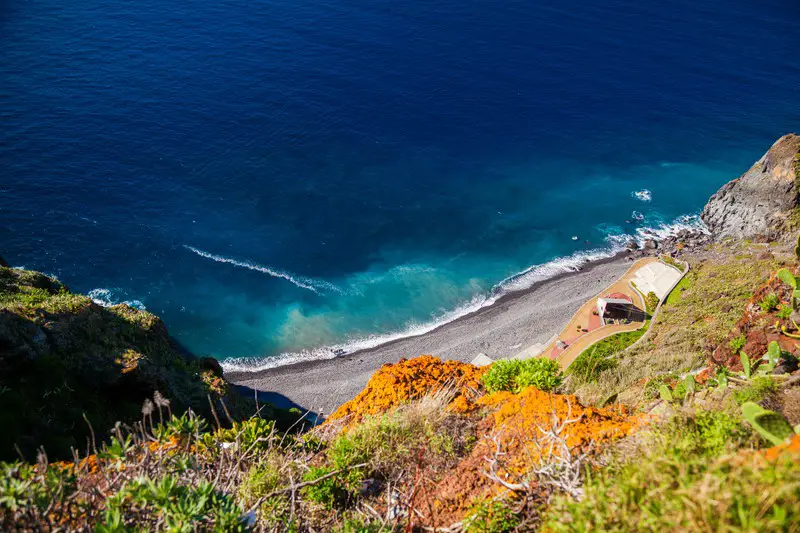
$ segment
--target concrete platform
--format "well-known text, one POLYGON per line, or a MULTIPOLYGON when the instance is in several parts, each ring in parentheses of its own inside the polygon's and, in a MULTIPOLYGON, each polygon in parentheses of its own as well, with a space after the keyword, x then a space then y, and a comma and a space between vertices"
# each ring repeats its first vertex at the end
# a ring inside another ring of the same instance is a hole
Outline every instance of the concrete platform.
POLYGON ((645 295, 652 291, 661 300, 664 298, 669 290, 680 277, 681 273, 676 269, 661 262, 653 262, 639 268, 632 280, 640 291, 645 295))

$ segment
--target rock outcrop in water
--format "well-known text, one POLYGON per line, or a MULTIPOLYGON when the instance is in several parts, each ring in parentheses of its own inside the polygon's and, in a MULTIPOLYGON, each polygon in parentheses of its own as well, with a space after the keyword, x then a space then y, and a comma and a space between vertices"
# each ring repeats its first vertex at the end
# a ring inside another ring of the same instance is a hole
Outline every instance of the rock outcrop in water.
POLYGON ((739 178, 728 183, 712 196, 702 214, 702 218, 711 231, 715 241, 727 238, 741 239, 774 240, 785 230, 797 223, 796 215, 800 198, 798 186, 800 182, 800 135, 789 134, 780 138, 761 159, 739 178))

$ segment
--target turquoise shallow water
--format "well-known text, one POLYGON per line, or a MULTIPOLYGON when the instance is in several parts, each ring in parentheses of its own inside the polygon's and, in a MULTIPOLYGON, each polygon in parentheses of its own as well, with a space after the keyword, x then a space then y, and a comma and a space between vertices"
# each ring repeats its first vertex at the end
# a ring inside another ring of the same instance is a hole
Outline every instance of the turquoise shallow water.
POLYGON ((0 135, 0 253, 11 263, 55 274, 72 287, 106 303, 128 301, 161 315, 176 338, 192 351, 261 366, 375 344, 389 338, 424 331, 533 282, 610 252, 626 237, 646 228, 681 228, 721 184, 744 171, 780 135, 800 124, 797 6, 786 2, 674 2, 667 5, 642 5, 638 2, 410 2, 208 2, 123 1, 108 5, 80 0, 66 4, 43 0, 37 3, 0 1, 0 93, 4 126, 0 135))

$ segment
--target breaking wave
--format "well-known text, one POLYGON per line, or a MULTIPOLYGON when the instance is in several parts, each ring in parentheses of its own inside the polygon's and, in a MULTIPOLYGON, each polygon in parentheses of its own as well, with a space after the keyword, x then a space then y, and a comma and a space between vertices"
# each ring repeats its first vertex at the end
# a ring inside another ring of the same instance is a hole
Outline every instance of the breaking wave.
POLYGON ((263 273, 276 278, 283 279, 291 283, 300 288, 308 290, 318 294, 321 294, 326 291, 342 292, 338 287, 328 282, 300 276, 254 263, 250 261, 242 261, 213 254, 188 245, 182 245, 187 249, 200 256, 217 262, 229 264, 239 267, 263 273))
POLYGON ((87 295, 91 298, 93 302, 104 307, 108 307, 120 304, 126 304, 134 308, 145 311, 146 307, 141 300, 135 299, 126 300, 124 295, 119 297, 119 293, 124 292, 122 289, 115 288, 111 289, 105 288, 97 288, 88 292, 87 295))

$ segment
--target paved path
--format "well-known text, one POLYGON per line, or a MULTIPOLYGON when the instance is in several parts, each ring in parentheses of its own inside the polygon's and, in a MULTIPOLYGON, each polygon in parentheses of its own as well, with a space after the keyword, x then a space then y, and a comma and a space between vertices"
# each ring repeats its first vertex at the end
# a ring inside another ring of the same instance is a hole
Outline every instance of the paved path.
POLYGON ((638 321, 627 324, 612 324, 601 326, 599 318, 592 313, 596 308, 596 298, 614 293, 624 294, 630 298, 638 308, 645 310, 645 304, 640 293, 632 287, 631 281, 646 292, 653 290, 658 296, 663 297, 664 287, 669 287, 680 274, 677 270, 661 262, 657 258, 647 257, 637 261, 613 284, 586 302, 575 314, 560 335, 552 339, 545 345, 533 345, 515 355, 514 359, 524 359, 537 356, 545 356, 558 360, 562 369, 566 369, 572 361, 587 348, 596 342, 611 335, 624 332, 634 331, 644 326, 644 321, 638 321), (559 340, 567 345, 566 349, 559 348, 557 344, 559 340))

